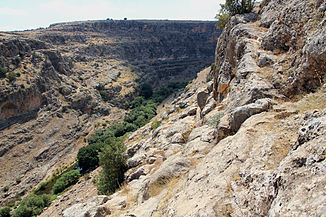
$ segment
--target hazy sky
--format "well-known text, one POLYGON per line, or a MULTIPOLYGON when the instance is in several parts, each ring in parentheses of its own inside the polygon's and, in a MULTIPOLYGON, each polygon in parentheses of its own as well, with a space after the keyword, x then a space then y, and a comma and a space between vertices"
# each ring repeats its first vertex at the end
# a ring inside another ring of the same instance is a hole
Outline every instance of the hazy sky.
POLYGON ((0 0, 0 31, 19 30, 32 29, 40 27, 47 27, 53 23, 82 20, 94 20, 110 18, 117 19, 122 19, 126 17, 129 19, 153 19, 204 20, 213 20, 215 15, 219 8, 219 4, 225 0, 0 0))

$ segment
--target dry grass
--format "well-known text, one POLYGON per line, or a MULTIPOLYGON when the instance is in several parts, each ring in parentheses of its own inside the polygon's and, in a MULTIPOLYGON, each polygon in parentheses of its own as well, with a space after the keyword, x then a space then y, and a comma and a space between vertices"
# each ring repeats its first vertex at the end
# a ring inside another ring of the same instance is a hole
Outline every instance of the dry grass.
POLYGON ((233 208, 231 203, 225 203, 224 199, 219 200, 213 207, 213 211, 214 210, 216 216, 224 216, 231 217, 233 212, 234 212, 233 208))
POLYGON ((154 197, 158 195, 165 189, 170 189, 170 192, 176 184, 180 179, 179 175, 178 177, 160 177, 152 183, 150 185, 148 191, 148 196, 150 197, 154 197))
POLYGON ((322 110, 326 109, 326 97, 325 97, 323 92, 321 90, 317 92, 309 94, 303 97, 298 101, 294 103, 293 103, 292 107, 297 110, 301 113, 303 113, 307 111, 318 110, 322 110))
POLYGON ((168 203, 168 202, 174 194, 174 190, 176 186, 179 182, 181 179, 182 181, 181 177, 175 177, 171 179, 165 186, 166 189, 169 189, 168 193, 165 196, 161 201, 158 207, 157 212, 156 210, 153 214, 153 217, 158 217, 163 216, 163 215, 162 211, 167 207, 168 203))

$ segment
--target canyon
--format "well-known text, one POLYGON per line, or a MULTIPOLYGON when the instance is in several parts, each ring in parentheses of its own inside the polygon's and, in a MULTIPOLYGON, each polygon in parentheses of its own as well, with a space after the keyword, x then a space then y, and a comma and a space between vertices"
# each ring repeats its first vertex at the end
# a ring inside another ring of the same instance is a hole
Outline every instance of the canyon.
POLYGON ((147 21, 95 21, 55 24, 46 29, 16 33, 1 33, 2 43, 0 50, 7 56, 1 59, 2 66, 12 71, 32 71, 21 75, 12 85, 2 79, 2 94, 3 118, 29 114, 20 118, 1 122, 1 184, 9 186, 6 192, 1 192, 1 205, 26 194, 41 181, 45 180, 59 168, 70 168, 79 148, 87 145, 87 140, 98 128, 104 129, 103 123, 110 125, 117 123, 126 113, 124 102, 132 98, 139 84, 148 82, 154 87, 163 85, 170 80, 190 80, 185 88, 166 99, 157 109, 157 114, 152 121, 124 138, 125 150, 123 154, 127 167, 122 185, 111 195, 99 195, 95 184, 101 167, 80 178, 77 183, 58 196, 39 216, 45 217, 60 216, 68 217, 103 216, 135 217, 178 216, 233 216, 326 216, 326 146, 326 87, 325 83, 326 65, 326 2, 322 0, 263 0, 256 3, 251 13, 233 15, 228 20, 222 33, 217 31, 213 22, 147 21), (32 52, 30 56, 19 55, 21 59, 14 57, 20 52, 32 52), (26 37, 10 42, 9 37, 26 37), (17 93, 15 97, 9 98, 14 89, 17 93), (17 49, 4 49, 15 44, 17 49), (31 101, 28 105, 23 104, 25 99, 31 101), (94 123, 100 123, 99 128, 94 127, 94 123), (168 35, 161 33, 164 28, 168 35), (38 87, 33 92, 30 87, 38 87), (39 50, 33 55, 33 49, 39 50))
POLYGON ((0 193, 0 202, 2 206, 23 196, 29 192, 38 184, 57 170, 74 162, 79 148, 86 146, 86 136, 95 130, 94 124, 98 123, 111 125, 122 120, 127 110, 125 103, 134 97, 140 85, 144 83, 150 83, 157 88, 172 81, 188 81, 194 78, 199 70, 212 64, 214 60, 214 49, 220 31, 215 28, 215 22, 154 20, 103 20, 53 24, 49 28, 17 32, 0 32, 0 66, 16 76, 12 82, 4 77, 0 78, 0 177, 1 189, 8 187, 8 191, 0 193))

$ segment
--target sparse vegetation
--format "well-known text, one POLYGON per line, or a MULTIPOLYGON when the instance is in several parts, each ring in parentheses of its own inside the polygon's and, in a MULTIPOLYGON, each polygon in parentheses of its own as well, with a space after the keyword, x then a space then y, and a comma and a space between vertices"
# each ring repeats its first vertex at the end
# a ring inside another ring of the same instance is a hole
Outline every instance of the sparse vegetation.
POLYGON ((211 71, 213 71, 215 66, 215 62, 214 61, 211 65, 211 71))
POLYGON ((223 29, 225 26, 230 16, 230 15, 223 11, 223 10, 219 10, 221 11, 214 17, 218 20, 217 26, 216 24, 217 29, 223 29))
POLYGON ((211 81, 213 78, 213 77, 209 75, 206 77, 206 81, 207 83, 211 81))
POLYGON ((207 120, 207 125, 212 126, 210 127, 215 127, 219 121, 224 115, 224 112, 220 112, 218 113, 210 118, 211 119, 207 120))
POLYGON ((17 56, 12 60, 14 61, 12 61, 14 65, 19 65, 21 61, 21 58, 18 56, 17 56))
POLYGON ((319 91, 315 93, 311 93, 305 96, 301 99, 293 104, 293 108, 303 113, 304 112, 313 110, 317 109, 318 110, 322 110, 326 109, 326 103, 323 91, 319 91))
POLYGON ((125 151, 125 147, 123 143, 123 138, 117 138, 115 139, 111 139, 109 143, 105 147, 99 155, 100 165, 104 168, 98 179, 97 184, 98 190, 100 194, 109 194, 113 193, 118 188, 119 188, 124 179, 124 173, 127 169, 126 164, 126 158, 121 154, 125 151))
POLYGON ((23 199, 20 203, 18 207, 14 210, 13 217, 29 217, 36 216, 40 214, 44 208, 50 205, 51 197, 51 196, 46 194, 40 195, 30 194, 30 195, 23 199))

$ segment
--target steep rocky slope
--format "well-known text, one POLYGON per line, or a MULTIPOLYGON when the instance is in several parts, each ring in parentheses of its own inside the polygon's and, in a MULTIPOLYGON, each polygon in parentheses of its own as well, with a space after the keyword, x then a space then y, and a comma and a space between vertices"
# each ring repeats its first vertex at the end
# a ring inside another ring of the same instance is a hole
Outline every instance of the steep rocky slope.
POLYGON ((0 191, 0 207, 24 195, 58 169, 69 166, 74 161, 78 149, 85 145, 87 135, 94 130, 94 124, 102 125, 111 124, 123 119, 125 111, 125 102, 134 96, 135 91, 142 82, 150 82, 153 86, 158 87, 170 81, 187 80, 192 79, 198 70, 209 65, 213 62, 216 39, 218 35, 213 22, 171 21, 120 21, 106 20, 56 24, 52 25, 48 28, 21 32, 0 32, 0 67, 8 70, 7 75, 11 74, 15 77, 12 81, 0 74, 0 189, 8 188, 8 191, 0 191))
MULTIPOLYGON (((153 130, 151 123, 138 130, 125 141, 127 148, 126 155, 129 169, 125 174, 126 182, 115 194, 108 196, 90 196, 83 199, 74 197, 74 190, 66 192, 63 196, 68 202, 58 201, 44 212, 42 216, 83 216, 152 216, 326 216, 326 197, 325 193, 326 167, 325 127, 326 123, 326 105, 324 80, 326 61, 326 2, 319 0, 314 1, 290 0, 265 0, 258 3, 254 13, 234 16, 230 20, 218 41, 216 50, 215 69, 211 72, 207 69, 201 72, 177 99, 167 102, 161 112, 156 118, 162 125, 153 130), (212 76, 214 80, 206 83, 206 76, 212 76)), ((78 188, 79 191, 89 192, 84 188, 78 188)))

